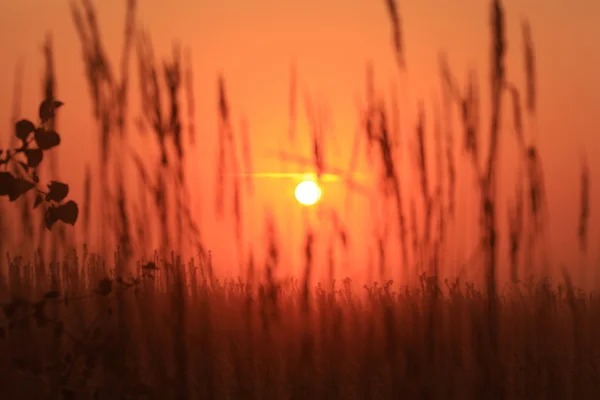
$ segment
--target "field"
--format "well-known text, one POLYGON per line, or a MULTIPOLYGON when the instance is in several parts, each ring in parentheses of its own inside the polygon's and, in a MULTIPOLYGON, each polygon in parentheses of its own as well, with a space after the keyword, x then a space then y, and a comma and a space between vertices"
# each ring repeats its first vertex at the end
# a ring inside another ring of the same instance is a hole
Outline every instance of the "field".
MULTIPOLYGON (((242 276, 234 280, 219 272, 192 216, 186 168, 188 149, 196 140, 192 65, 178 46, 164 62, 155 60, 148 35, 136 32, 136 2, 128 0, 121 60, 111 62, 104 53, 92 1, 72 2, 72 18, 78 33, 94 111, 100 164, 96 172, 86 165, 85 198, 79 204, 69 200, 69 188, 51 179, 58 171, 51 151, 61 143, 56 117, 70 110, 56 98, 52 40, 46 40, 44 90, 37 125, 15 116, 15 133, 0 156, 0 252, 7 255, 0 265, 0 398, 5 399, 466 399, 595 399, 600 394, 600 296, 594 290, 577 288, 567 269, 548 277, 531 273, 545 270, 531 265, 548 263, 542 246, 546 218, 544 183, 539 152, 523 122, 536 114, 535 52, 530 25, 522 24, 526 88, 522 90, 508 80, 503 5, 495 0, 490 2, 491 99, 485 129, 477 122, 483 102, 473 73, 463 90, 443 56, 440 60, 443 101, 432 147, 426 139, 423 108, 410 135, 415 144, 413 173, 419 190, 409 195, 401 176, 394 108, 368 92, 359 136, 350 141, 354 161, 361 147, 371 150, 373 172, 378 178, 378 198, 392 210, 390 236, 377 238, 375 282, 352 280, 336 267, 335 255, 348 249, 350 232, 338 210, 323 210, 331 239, 324 265, 316 254, 317 227, 299 233, 303 244, 301 277, 281 277, 281 246, 274 233, 278 221, 266 220, 268 235, 262 247, 243 256, 242 276), (475 175, 480 243, 475 253, 480 279, 451 276, 459 269, 448 256, 450 228, 461 224, 455 217, 457 147, 475 175), (499 135, 513 135, 522 167, 512 202, 504 205, 497 195, 499 135), (140 99, 143 111, 138 128, 155 147, 153 156, 128 150, 128 94, 140 99), (508 232, 499 231, 500 208, 508 210, 508 232), (137 87, 129 81, 129 64, 137 68, 137 87), (511 114, 512 126, 499 126, 502 114, 511 114), (449 118, 457 114, 460 128, 454 133, 449 118), (318 282, 315 271, 326 271, 327 281, 318 282), (100 250, 93 252, 84 244, 97 241, 100 250), (500 262, 500 251, 506 251, 508 263, 500 262), (500 237, 507 239, 506 249, 499 247, 500 237)), ((218 79, 217 215, 232 221, 231 247, 244 254, 242 205, 248 184, 242 179, 226 179, 252 170, 246 135, 233 128, 224 76, 218 79)), ((578 240, 581 254, 588 253, 590 203, 588 163, 582 160, 578 240)), ((405 67, 401 20, 395 0, 386 0, 394 52, 400 74, 405 67)), ((299 162, 309 165, 318 177, 326 173, 323 137, 315 117, 310 135, 312 154, 299 162)), ((356 166, 353 161, 345 171, 349 177, 356 166)))
POLYGON ((348 281, 332 290, 316 287, 306 299, 299 281, 286 282, 277 288, 265 285, 256 288, 243 282, 210 280, 201 265, 167 262, 138 283, 130 281, 107 283, 105 268, 90 254, 77 259, 74 255, 50 268, 62 294, 40 290, 47 282, 33 279, 44 266, 11 264, 11 291, 23 295, 4 307, 10 322, 2 329, 2 361, 4 398, 55 398, 50 394, 63 392, 64 398, 217 398, 592 398, 598 391, 600 300, 597 296, 575 292, 564 286, 553 287, 548 281, 530 282, 502 294, 499 301, 495 329, 490 331, 488 302, 485 295, 465 283, 451 282, 441 288, 425 280, 420 288, 409 290, 385 284, 369 286, 367 300, 357 298, 361 290, 348 281))

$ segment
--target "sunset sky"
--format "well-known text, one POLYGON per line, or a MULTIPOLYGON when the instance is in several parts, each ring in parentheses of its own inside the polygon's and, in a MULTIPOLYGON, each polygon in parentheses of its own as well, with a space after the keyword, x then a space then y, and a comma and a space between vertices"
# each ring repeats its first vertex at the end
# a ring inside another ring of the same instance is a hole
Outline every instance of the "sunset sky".
MULTIPOLYGON (((335 165, 345 169, 358 120, 357 103, 364 100, 366 64, 372 62, 377 88, 389 101, 392 83, 400 94, 402 128, 408 144, 413 140, 418 101, 423 100, 428 114, 428 136, 432 135, 431 111, 440 94, 438 56, 445 51, 455 75, 463 85, 470 66, 479 72, 485 106, 488 97, 489 55, 489 0, 438 0, 398 1, 403 27, 407 72, 399 75, 392 50, 391 28, 384 0, 251 0, 192 1, 188 0, 138 0, 138 22, 150 33, 157 57, 168 57, 175 39, 191 50, 197 111, 198 145, 188 163, 197 215, 203 228, 205 240, 218 259, 227 260, 227 246, 223 246, 223 235, 234 235, 230 225, 217 224, 213 216, 217 113, 217 74, 223 73, 237 131, 243 118, 248 120, 255 172, 306 172, 291 165, 284 166, 269 154, 282 150, 309 157, 310 147, 306 138, 293 147, 287 140, 290 65, 297 65, 299 106, 307 94, 314 103, 325 105, 331 112, 332 136, 342 150, 336 155, 333 141, 326 157, 335 165)), ((550 217, 549 238, 555 262, 577 263, 576 238, 579 203, 579 174, 582 151, 587 153, 591 171, 592 215, 590 248, 597 249, 600 240, 594 199, 600 198, 600 160, 593 155, 600 154, 600 46, 599 3, 591 1, 570 2, 555 0, 505 0, 508 53, 508 79, 524 89, 521 22, 526 17, 531 23, 536 56, 538 111, 536 121, 527 120, 528 136, 534 131, 542 156, 550 217)), ((21 117, 34 118, 39 103, 43 73, 42 45, 46 32, 52 32, 56 61, 58 98, 66 104, 60 112, 59 131, 63 136, 61 178, 71 184, 74 200, 82 201, 83 168, 90 159, 95 168, 97 135, 91 117, 91 106, 79 44, 67 0, 6 0, 0 6, 0 141, 4 147, 12 130, 10 123, 16 69, 20 64, 23 82, 21 117)), ((293 184, 280 180, 256 179, 256 197, 248 202, 246 225, 249 246, 264 246, 264 210, 273 209, 283 235, 298 240, 302 235, 302 210, 293 197, 293 184)), ((116 66, 120 56, 125 9, 124 0, 95 1, 107 53, 116 66)), ((368 199, 356 198, 352 211, 345 214, 342 184, 330 183, 323 190, 323 201, 346 216, 355 240, 367 239, 372 231, 368 199)), ((502 150, 501 194, 513 193, 515 141, 510 125, 510 103, 506 100, 502 150)), ((476 213, 465 222, 460 252, 468 256, 476 213)), ((298 135, 308 137, 305 112, 299 107, 298 135)), ((459 217, 464 219, 474 203, 467 198, 461 201, 459 217)), ((501 225, 505 226, 505 202, 501 202, 501 225)), ((468 174, 458 186, 472 187, 468 174)), ((590 261, 598 261, 597 250, 591 252, 590 261)), ((139 100, 133 91, 130 101, 136 106, 139 100)), ((377 184, 366 175, 365 185, 377 184)), ((457 131, 456 145, 463 143, 457 131)), ((138 73, 135 61, 131 72, 138 73)))

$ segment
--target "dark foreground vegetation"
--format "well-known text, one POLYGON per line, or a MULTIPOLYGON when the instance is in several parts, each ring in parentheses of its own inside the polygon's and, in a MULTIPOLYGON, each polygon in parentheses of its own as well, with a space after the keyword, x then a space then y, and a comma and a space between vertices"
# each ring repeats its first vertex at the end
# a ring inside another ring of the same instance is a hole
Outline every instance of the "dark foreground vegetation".
MULTIPOLYGON (((68 199, 69 185, 58 181, 54 149, 62 140, 56 129, 56 115, 70 109, 56 99, 53 52, 49 38, 44 50, 46 73, 38 124, 15 115, 13 141, 0 155, 0 251, 8 256, 0 264, 0 399, 402 399, 526 399, 549 398, 592 399, 600 397, 600 295, 575 288, 568 274, 554 280, 525 278, 538 258, 547 215, 540 156, 522 121, 536 113, 535 56, 530 25, 522 23, 526 87, 523 93, 507 79, 504 62, 506 49, 504 9, 499 1, 491 1, 490 119, 485 136, 479 120, 481 104, 477 74, 472 70, 466 84, 458 83, 445 56, 440 57, 442 102, 436 111, 432 158, 421 106, 412 138, 416 144, 413 167, 419 183, 419 192, 408 194, 400 173, 400 130, 392 123, 399 111, 375 94, 370 75, 359 135, 353 139, 351 163, 343 172, 352 172, 363 149, 380 181, 380 197, 394 207, 392 237, 377 237, 380 277, 395 268, 400 269, 406 284, 385 280, 364 286, 347 278, 335 281, 334 259, 327 266, 315 265, 315 232, 309 229, 304 236, 304 275, 298 279, 278 280, 280 247, 272 234, 266 241, 267 257, 260 266, 251 249, 244 263, 244 279, 222 280, 191 216, 185 167, 188 151, 196 142, 194 99, 189 51, 176 46, 172 56, 157 62, 147 34, 136 29, 136 1, 128 0, 121 60, 112 64, 105 55, 93 3, 84 0, 72 3, 72 17, 78 33, 97 131, 99 162, 97 177, 86 165, 85 196, 80 205, 68 199), (475 172, 481 240, 479 244, 481 283, 442 277, 449 261, 445 256, 449 228, 455 225, 457 148, 475 172), (518 143, 522 176, 517 177, 514 198, 506 205, 497 197, 499 135, 509 135, 518 143), (156 154, 140 154, 127 141, 135 135, 128 130, 131 63, 137 66, 141 117, 134 122, 145 141, 155 145, 156 154), (499 240, 508 242, 508 282, 499 281, 499 240), (102 238, 99 255, 78 246, 72 225, 77 225, 78 241, 90 242, 94 228, 102 238), (318 268, 329 268, 328 283, 313 285, 312 273, 318 268), (400 268, 388 260, 386 243, 400 250, 400 268), (498 232, 500 210, 508 208, 509 232, 498 232), (188 260, 177 255, 185 247, 199 255, 188 260), (501 115, 511 113, 513 125, 500 126, 501 115)), ((248 136, 234 129, 223 76, 218 81, 217 217, 230 213, 235 225, 230 239, 240 254, 245 254, 242 234, 244 194, 251 192, 251 182, 226 177, 252 171, 248 136)), ((579 241, 582 254, 587 251, 589 212, 589 171, 584 161, 581 174, 579 241)), ((325 171, 324 136, 309 109, 311 153, 306 160, 318 176, 325 171)), ((386 0, 399 74, 406 68, 399 11, 395 0, 386 0)), ((328 210, 337 246, 347 247, 351 230, 334 210, 328 210)), ((291 78, 290 124, 296 121, 295 83, 291 78)))
POLYGON ((497 337, 492 338, 487 328, 487 297, 467 282, 445 282, 440 286, 423 276, 420 285, 411 289, 388 282, 361 288, 347 280, 331 288, 313 287, 308 298, 303 294, 301 281, 281 282, 278 287, 219 280, 208 275, 209 266, 197 260, 186 265, 174 260, 138 265, 137 278, 106 280, 107 268, 95 255, 72 253, 61 264, 41 265, 39 261, 28 266, 11 259, 9 285, 15 297, 4 308, 0 345, 3 398, 49 398, 62 391, 64 398, 136 399, 223 398, 285 399, 290 398, 556 398, 593 399, 600 390, 600 297, 543 281, 528 281, 503 291, 498 300, 497 337))

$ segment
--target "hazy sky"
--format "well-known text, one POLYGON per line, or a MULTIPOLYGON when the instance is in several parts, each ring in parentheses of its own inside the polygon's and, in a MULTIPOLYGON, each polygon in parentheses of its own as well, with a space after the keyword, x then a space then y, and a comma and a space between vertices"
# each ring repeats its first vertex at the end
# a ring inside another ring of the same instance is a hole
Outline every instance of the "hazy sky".
MULTIPOLYGON (((204 226, 215 232, 233 232, 210 222, 213 202, 214 153, 216 149, 216 77, 219 72, 224 74, 235 123, 247 116, 252 138, 254 166, 257 170, 280 171, 280 163, 266 156, 286 143, 289 71, 292 60, 297 64, 300 100, 305 92, 331 109, 334 136, 341 147, 348 148, 357 122, 356 104, 364 95, 366 62, 373 62, 378 87, 389 99, 390 83, 400 84, 404 134, 413 134, 417 102, 422 99, 429 111, 439 93, 438 54, 444 49, 457 78, 463 82, 469 67, 477 67, 486 99, 489 51, 489 0, 424 0, 399 3, 404 32, 408 71, 400 78, 395 68, 391 44, 391 30, 384 0, 343 0, 243 0, 197 1, 186 0, 139 0, 138 22, 150 32, 157 56, 169 56, 174 38, 192 49, 200 144, 196 154, 198 164, 191 172, 196 193, 206 199, 198 207, 204 226)), ((551 219, 551 244, 557 261, 570 261, 575 246, 579 193, 580 151, 587 151, 592 173, 592 197, 600 195, 595 177, 600 173, 600 162, 594 155, 600 151, 600 51, 598 46, 600 3, 592 1, 505 0, 508 53, 508 78, 524 89, 521 31, 521 19, 530 19, 537 58, 538 108, 537 121, 527 126, 534 130, 542 153, 551 219)), ((66 105, 60 114, 61 154, 72 154, 61 166, 62 177, 72 184, 74 199, 82 199, 83 165, 96 157, 96 140, 80 47, 66 0, 5 0, 0 5, 0 122, 1 143, 7 144, 15 70, 21 61, 23 78, 22 117, 33 117, 40 98, 43 63, 41 48, 46 31, 53 34, 58 80, 57 95, 66 105)), ((115 65, 120 54, 125 6, 125 0, 96 1, 104 42, 115 65)), ((290 188, 281 183, 257 183, 259 191, 252 207, 295 208, 290 188)), ((503 134, 503 167, 514 173, 514 142, 507 117, 503 134)), ((247 222, 251 227, 260 223, 258 243, 262 241, 262 217, 254 213, 247 222)), ((339 188, 329 191, 332 204, 343 204, 339 188)), ((309 147, 285 147, 308 156, 309 147)), ((337 159, 333 153, 330 159, 346 163, 343 151, 337 159)), ((592 225, 597 225, 598 217, 592 204, 592 225)), ((593 249, 599 241, 596 229, 591 242, 593 249)), ((207 233, 207 242, 219 242, 207 233)), ((355 218, 369 218, 365 212, 355 218)))

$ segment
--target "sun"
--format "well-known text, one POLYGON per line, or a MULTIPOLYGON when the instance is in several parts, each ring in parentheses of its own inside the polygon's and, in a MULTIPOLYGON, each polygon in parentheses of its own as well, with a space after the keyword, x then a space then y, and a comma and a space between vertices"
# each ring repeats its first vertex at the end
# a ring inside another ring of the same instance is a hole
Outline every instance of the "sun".
POLYGON ((296 187, 295 192, 295 196, 298 202, 303 205, 308 206, 313 205, 318 202, 322 194, 321 189, 317 183, 311 180, 306 180, 299 183, 296 187))

